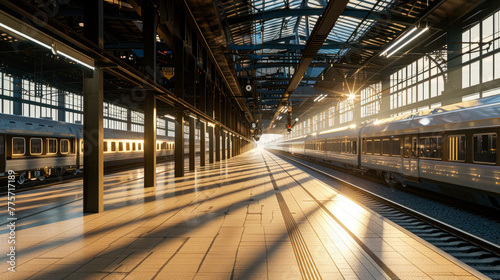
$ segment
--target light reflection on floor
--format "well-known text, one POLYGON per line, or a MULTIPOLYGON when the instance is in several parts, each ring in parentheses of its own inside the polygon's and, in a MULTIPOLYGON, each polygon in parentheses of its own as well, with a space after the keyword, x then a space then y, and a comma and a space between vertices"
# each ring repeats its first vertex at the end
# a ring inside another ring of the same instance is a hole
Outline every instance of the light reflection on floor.
MULTIPOLYGON (((237 157, 201 167, 182 178, 175 178, 170 164, 158 165, 157 187, 143 189, 142 170, 127 171, 105 176, 105 213, 82 215, 81 191, 77 182, 58 185, 50 189, 40 189, 20 194, 17 198, 17 217, 21 218, 16 231, 18 259, 15 275, 7 271, 6 256, 0 259, 2 264, 1 279, 101 279, 302 279, 309 268, 302 266, 301 260, 308 254, 312 259, 312 264, 324 279, 382 279, 388 277, 338 223, 326 214, 297 184, 296 179, 333 213, 340 222, 368 246, 402 278, 411 274, 426 279, 442 276, 466 277, 468 273, 375 215, 308 175, 276 158, 280 165, 273 163, 272 157, 262 150, 255 150, 237 157), (276 194, 263 161, 263 154, 297 227, 291 231, 285 224, 286 220, 277 201, 276 194), (298 246, 296 237, 299 232, 303 243, 298 246), (404 252, 399 252, 397 248, 404 248, 404 252)), ((0 248, 4 253, 7 249, 8 228, 0 229, 0 248)), ((6 206, 3 200, 0 210, 0 221, 7 221, 6 206)))

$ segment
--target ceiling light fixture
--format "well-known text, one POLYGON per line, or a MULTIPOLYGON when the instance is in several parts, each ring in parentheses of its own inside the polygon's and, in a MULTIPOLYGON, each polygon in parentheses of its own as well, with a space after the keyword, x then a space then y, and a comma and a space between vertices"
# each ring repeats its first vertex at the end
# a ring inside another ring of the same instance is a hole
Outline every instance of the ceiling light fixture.
POLYGON ((327 94, 321 94, 313 100, 315 101, 313 102, 320 102, 324 100, 327 96, 327 94))
POLYGON ((412 30, 408 31, 405 35, 398 39, 390 46, 386 49, 380 54, 382 56, 386 54, 388 58, 405 46, 417 38, 429 29, 428 27, 422 28, 414 27, 412 30), (388 52, 395 48, 397 48, 390 53, 388 52), (415 34, 411 38, 409 37, 413 34, 415 34), (418 31, 420 32, 416 33, 414 33, 418 31))
MULTIPOLYGON (((54 48, 50 45, 44 43, 36 39, 21 32, 2 23, 0 23, 0 28, 2 28, 11 32, 18 35, 19 36, 37 44, 47 49, 51 50, 52 53, 55 49, 55 41, 53 42, 54 46, 54 48)), ((73 61, 91 69, 94 70, 95 68, 90 65, 83 62, 69 55, 57 50, 57 54, 65 57, 73 61)))

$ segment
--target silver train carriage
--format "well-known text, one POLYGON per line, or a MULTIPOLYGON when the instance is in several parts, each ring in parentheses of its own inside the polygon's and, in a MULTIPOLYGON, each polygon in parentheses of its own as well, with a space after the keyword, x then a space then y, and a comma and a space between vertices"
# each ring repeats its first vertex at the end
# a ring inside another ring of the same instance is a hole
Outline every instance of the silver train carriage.
POLYGON ((450 196, 492 207, 500 208, 500 160, 497 155, 498 137, 500 133, 500 95, 399 116, 356 127, 352 126, 341 127, 315 135, 291 139, 272 145, 273 148, 329 162, 335 165, 361 172, 372 172, 383 177, 388 184, 398 183, 423 188, 450 196))
MULTIPOLYGON (((37 179, 42 180, 49 176, 58 176, 68 172, 79 173, 83 167, 83 159, 84 147, 82 138, 83 132, 82 125, 74 124, 42 119, 37 119, 14 115, 0 114, 0 179, 5 179, 9 170, 15 171, 18 183, 22 184, 27 180, 37 179)), ((141 162, 143 158, 143 133, 105 129, 103 145, 104 157, 104 166, 108 167, 141 162)), ((167 158, 173 156, 175 146, 173 137, 157 136, 156 150, 158 159, 167 158)))

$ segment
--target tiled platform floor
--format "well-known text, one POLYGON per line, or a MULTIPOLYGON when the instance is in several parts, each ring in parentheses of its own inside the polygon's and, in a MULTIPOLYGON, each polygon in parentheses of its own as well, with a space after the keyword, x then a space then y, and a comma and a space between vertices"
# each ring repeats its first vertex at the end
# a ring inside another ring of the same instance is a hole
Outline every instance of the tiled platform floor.
POLYGON ((481 275, 425 242, 415 237, 375 214, 357 205, 329 187, 265 151, 257 149, 239 156, 187 173, 184 178, 175 178, 169 166, 158 167, 158 187, 143 189, 140 170, 105 176, 105 212, 98 214, 82 215, 81 181, 58 185, 48 189, 40 189, 16 195, 16 273, 7 271, 8 234, 6 197, 1 199, 0 220, 4 225, 0 232, 1 266, 0 279, 288 279, 460 279, 479 279, 481 275), (334 220, 327 211, 335 215, 334 220))

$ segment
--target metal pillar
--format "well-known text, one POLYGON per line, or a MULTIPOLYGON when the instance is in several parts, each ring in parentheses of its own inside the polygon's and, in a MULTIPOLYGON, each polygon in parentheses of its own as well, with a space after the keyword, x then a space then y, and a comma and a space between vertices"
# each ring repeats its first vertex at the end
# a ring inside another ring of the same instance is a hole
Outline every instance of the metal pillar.
POLYGON ((205 145, 206 137, 206 125, 203 121, 199 123, 200 127, 200 166, 205 166, 206 154, 206 149, 205 145))
POLYGON ((23 91, 22 84, 23 86, 22 79, 18 77, 14 77, 13 80, 13 98, 14 96, 13 105, 13 114, 16 115, 22 115, 23 106, 22 99, 22 93, 23 91))
POLYGON ((195 153, 196 155, 195 146, 195 128, 196 122, 195 124, 195 119, 191 117, 189 117, 189 170, 194 172, 195 168, 195 153))
MULTIPOLYGON (((83 129, 84 151, 83 155, 84 163, 83 194, 83 213, 98 213, 104 211, 103 196, 103 138, 104 134, 103 129, 103 69, 96 69, 94 70, 85 70, 85 75, 83 80, 84 112, 83 116, 84 124, 83 129)), ((103 0, 90 0, 84 2, 84 34, 86 38, 103 48, 103 0)))
POLYGON ((230 159, 231 157, 231 139, 232 137, 230 133, 228 131, 227 136, 227 159, 230 159))
MULTIPOLYGON (((157 123, 156 108, 156 100, 154 90, 146 89, 144 104, 144 187, 156 187, 156 127, 157 123)), ((144 1, 142 8, 143 26, 144 54, 144 60, 145 74, 154 81, 156 78, 156 23, 156 13, 154 5, 149 1, 144 1)))
POLYGON ((220 161, 221 159, 221 144, 220 140, 221 130, 219 125, 216 125, 215 128, 215 136, 214 134, 215 140, 215 159, 216 161, 220 161))
POLYGON ((84 90, 84 126, 83 130, 84 150, 83 160, 84 164, 83 193, 83 213, 98 213, 103 211, 103 146, 102 146, 104 134, 103 129, 103 69, 97 69, 93 71, 88 70, 83 84, 84 90))
POLYGON ((209 140, 209 163, 214 163, 214 128, 213 126, 209 126, 208 128, 209 140))
POLYGON ((148 91, 145 97, 144 106, 144 187, 156 187, 156 98, 154 92, 148 91))
POLYGON ((174 150, 175 158, 175 177, 184 177, 184 114, 183 110, 179 110, 175 112, 175 152, 174 150))
POLYGON ((226 159, 226 133, 225 131, 221 129, 220 132, 221 137, 222 141, 221 155, 221 159, 224 160, 226 159))
POLYGON ((65 98, 64 91, 60 89, 58 89, 57 92, 58 92, 57 96, 58 104, 58 116, 57 120, 63 122, 67 121, 66 120, 65 109, 65 98))

